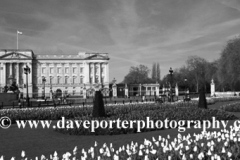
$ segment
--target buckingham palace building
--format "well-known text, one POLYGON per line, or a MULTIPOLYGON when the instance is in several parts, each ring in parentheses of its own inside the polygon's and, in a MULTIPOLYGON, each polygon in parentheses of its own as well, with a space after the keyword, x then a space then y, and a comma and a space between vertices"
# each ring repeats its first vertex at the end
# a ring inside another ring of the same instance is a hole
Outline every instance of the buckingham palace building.
POLYGON ((43 96, 49 97, 53 93, 58 93, 74 95, 83 95, 84 90, 98 90, 102 88, 109 88, 109 60, 108 53, 91 53, 81 52, 77 54, 59 55, 35 55, 32 50, 1 49, 0 52, 0 92, 3 92, 5 86, 10 86, 14 80, 15 81, 21 93, 26 94, 28 85, 29 97, 39 97, 43 96), (24 69, 27 65, 30 69, 29 75, 24 73, 24 69))

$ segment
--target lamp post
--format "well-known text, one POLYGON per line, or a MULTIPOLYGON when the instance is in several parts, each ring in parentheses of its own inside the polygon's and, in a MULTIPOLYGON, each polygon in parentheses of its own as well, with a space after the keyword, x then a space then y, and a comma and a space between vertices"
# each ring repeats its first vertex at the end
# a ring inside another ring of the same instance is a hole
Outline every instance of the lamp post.
POLYGON ((26 67, 24 69, 24 74, 26 74, 26 90, 27 92, 26 95, 27 93, 26 98, 28 107, 30 107, 29 101, 28 88, 28 74, 30 74, 30 69, 26 64, 26 67))
POLYGON ((187 78, 184 79, 185 85, 185 100, 187 97, 187 78))
POLYGON ((171 77, 170 82, 170 94, 171 102, 173 102, 173 98, 172 87, 172 81, 173 71, 171 67, 170 68, 169 72, 170 74, 170 79, 171 77))
POLYGON ((42 99, 46 98, 45 97, 45 86, 46 78, 44 77, 42 77, 43 88, 42 99))

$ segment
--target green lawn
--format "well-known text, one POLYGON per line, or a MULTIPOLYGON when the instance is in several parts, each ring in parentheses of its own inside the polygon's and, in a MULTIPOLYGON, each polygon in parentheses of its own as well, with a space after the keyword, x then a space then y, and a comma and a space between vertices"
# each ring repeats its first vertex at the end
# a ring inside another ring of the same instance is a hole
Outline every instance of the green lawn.
MULTIPOLYGON (((5 155, 6 159, 10 159, 13 156, 20 159, 21 152, 22 150, 26 151, 27 157, 33 158, 36 156, 40 157, 43 153, 47 157, 55 151, 56 151, 61 155, 67 151, 72 152, 75 146, 78 146, 79 150, 83 148, 87 149, 94 145, 94 142, 97 141, 101 145, 106 142, 108 144, 113 143, 114 148, 117 148, 128 143, 132 141, 141 143, 145 139, 143 138, 150 139, 153 137, 157 138, 160 135, 167 138, 168 133, 172 137, 176 137, 178 133, 177 129, 172 129, 156 131, 134 134, 123 135, 105 136, 83 136, 67 135, 56 132, 51 129, 32 129, 28 128, 24 129, 18 129, 15 123, 8 130, 0 129, 0 155, 5 155)), ((198 133, 202 130, 198 129, 187 129, 183 134, 189 134, 198 133)), ((212 105, 208 108, 216 108, 224 104, 233 102, 223 102, 212 105)), ((240 117, 240 113, 234 113, 237 115, 240 117)), ((231 125, 234 121, 229 121, 231 125)))

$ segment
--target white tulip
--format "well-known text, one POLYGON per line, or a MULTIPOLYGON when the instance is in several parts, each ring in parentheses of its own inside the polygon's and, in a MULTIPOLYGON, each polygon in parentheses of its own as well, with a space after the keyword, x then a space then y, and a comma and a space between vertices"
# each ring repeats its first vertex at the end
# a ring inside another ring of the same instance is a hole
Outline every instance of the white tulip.
POLYGON ((187 160, 185 154, 183 154, 182 160, 187 160))
POLYGON ((168 159, 168 160, 172 160, 172 158, 169 154, 168 159))
POLYGON ((149 160, 149 159, 148 155, 145 155, 144 160, 149 160))
POLYGON ((228 157, 232 157, 232 153, 230 152, 227 153, 228 157))
POLYGON ((190 154, 190 159, 193 159, 193 154, 190 154))
POLYGON ((102 155, 104 151, 103 148, 100 148, 99 152, 100 152, 102 155))
POLYGON ((211 156, 212 154, 210 150, 208 150, 207 155, 211 156))
POLYGON ((222 153, 226 153, 226 151, 224 147, 222 149, 222 153))
POLYGON ((141 156, 143 155, 142 150, 140 148, 139 153, 138 155, 141 156))
POLYGON ((21 157, 25 158, 23 157, 27 156, 25 155, 25 151, 22 151, 21 153, 21 157))
POLYGON ((197 146, 195 146, 193 150, 195 152, 197 152, 197 146))

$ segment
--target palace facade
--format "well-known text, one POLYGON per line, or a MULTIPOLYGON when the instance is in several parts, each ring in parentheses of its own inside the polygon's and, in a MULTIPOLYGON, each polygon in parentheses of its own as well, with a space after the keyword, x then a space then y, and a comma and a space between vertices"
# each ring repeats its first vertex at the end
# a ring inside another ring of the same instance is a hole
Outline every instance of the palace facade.
POLYGON ((74 95, 74 94, 83 95, 83 90, 97 90, 101 88, 109 88, 109 60, 108 53, 89 53, 81 52, 77 54, 69 55, 35 55, 32 50, 23 50, 5 49, 0 51, 0 84, 1 92, 3 92, 3 88, 7 85, 7 86, 11 85, 14 80, 18 86, 21 93, 26 94, 27 79, 28 81, 28 87, 29 97, 39 97, 45 95, 47 98, 52 93, 56 92, 74 95), (27 65, 30 69, 30 73, 28 75, 24 74, 24 69, 27 65))

